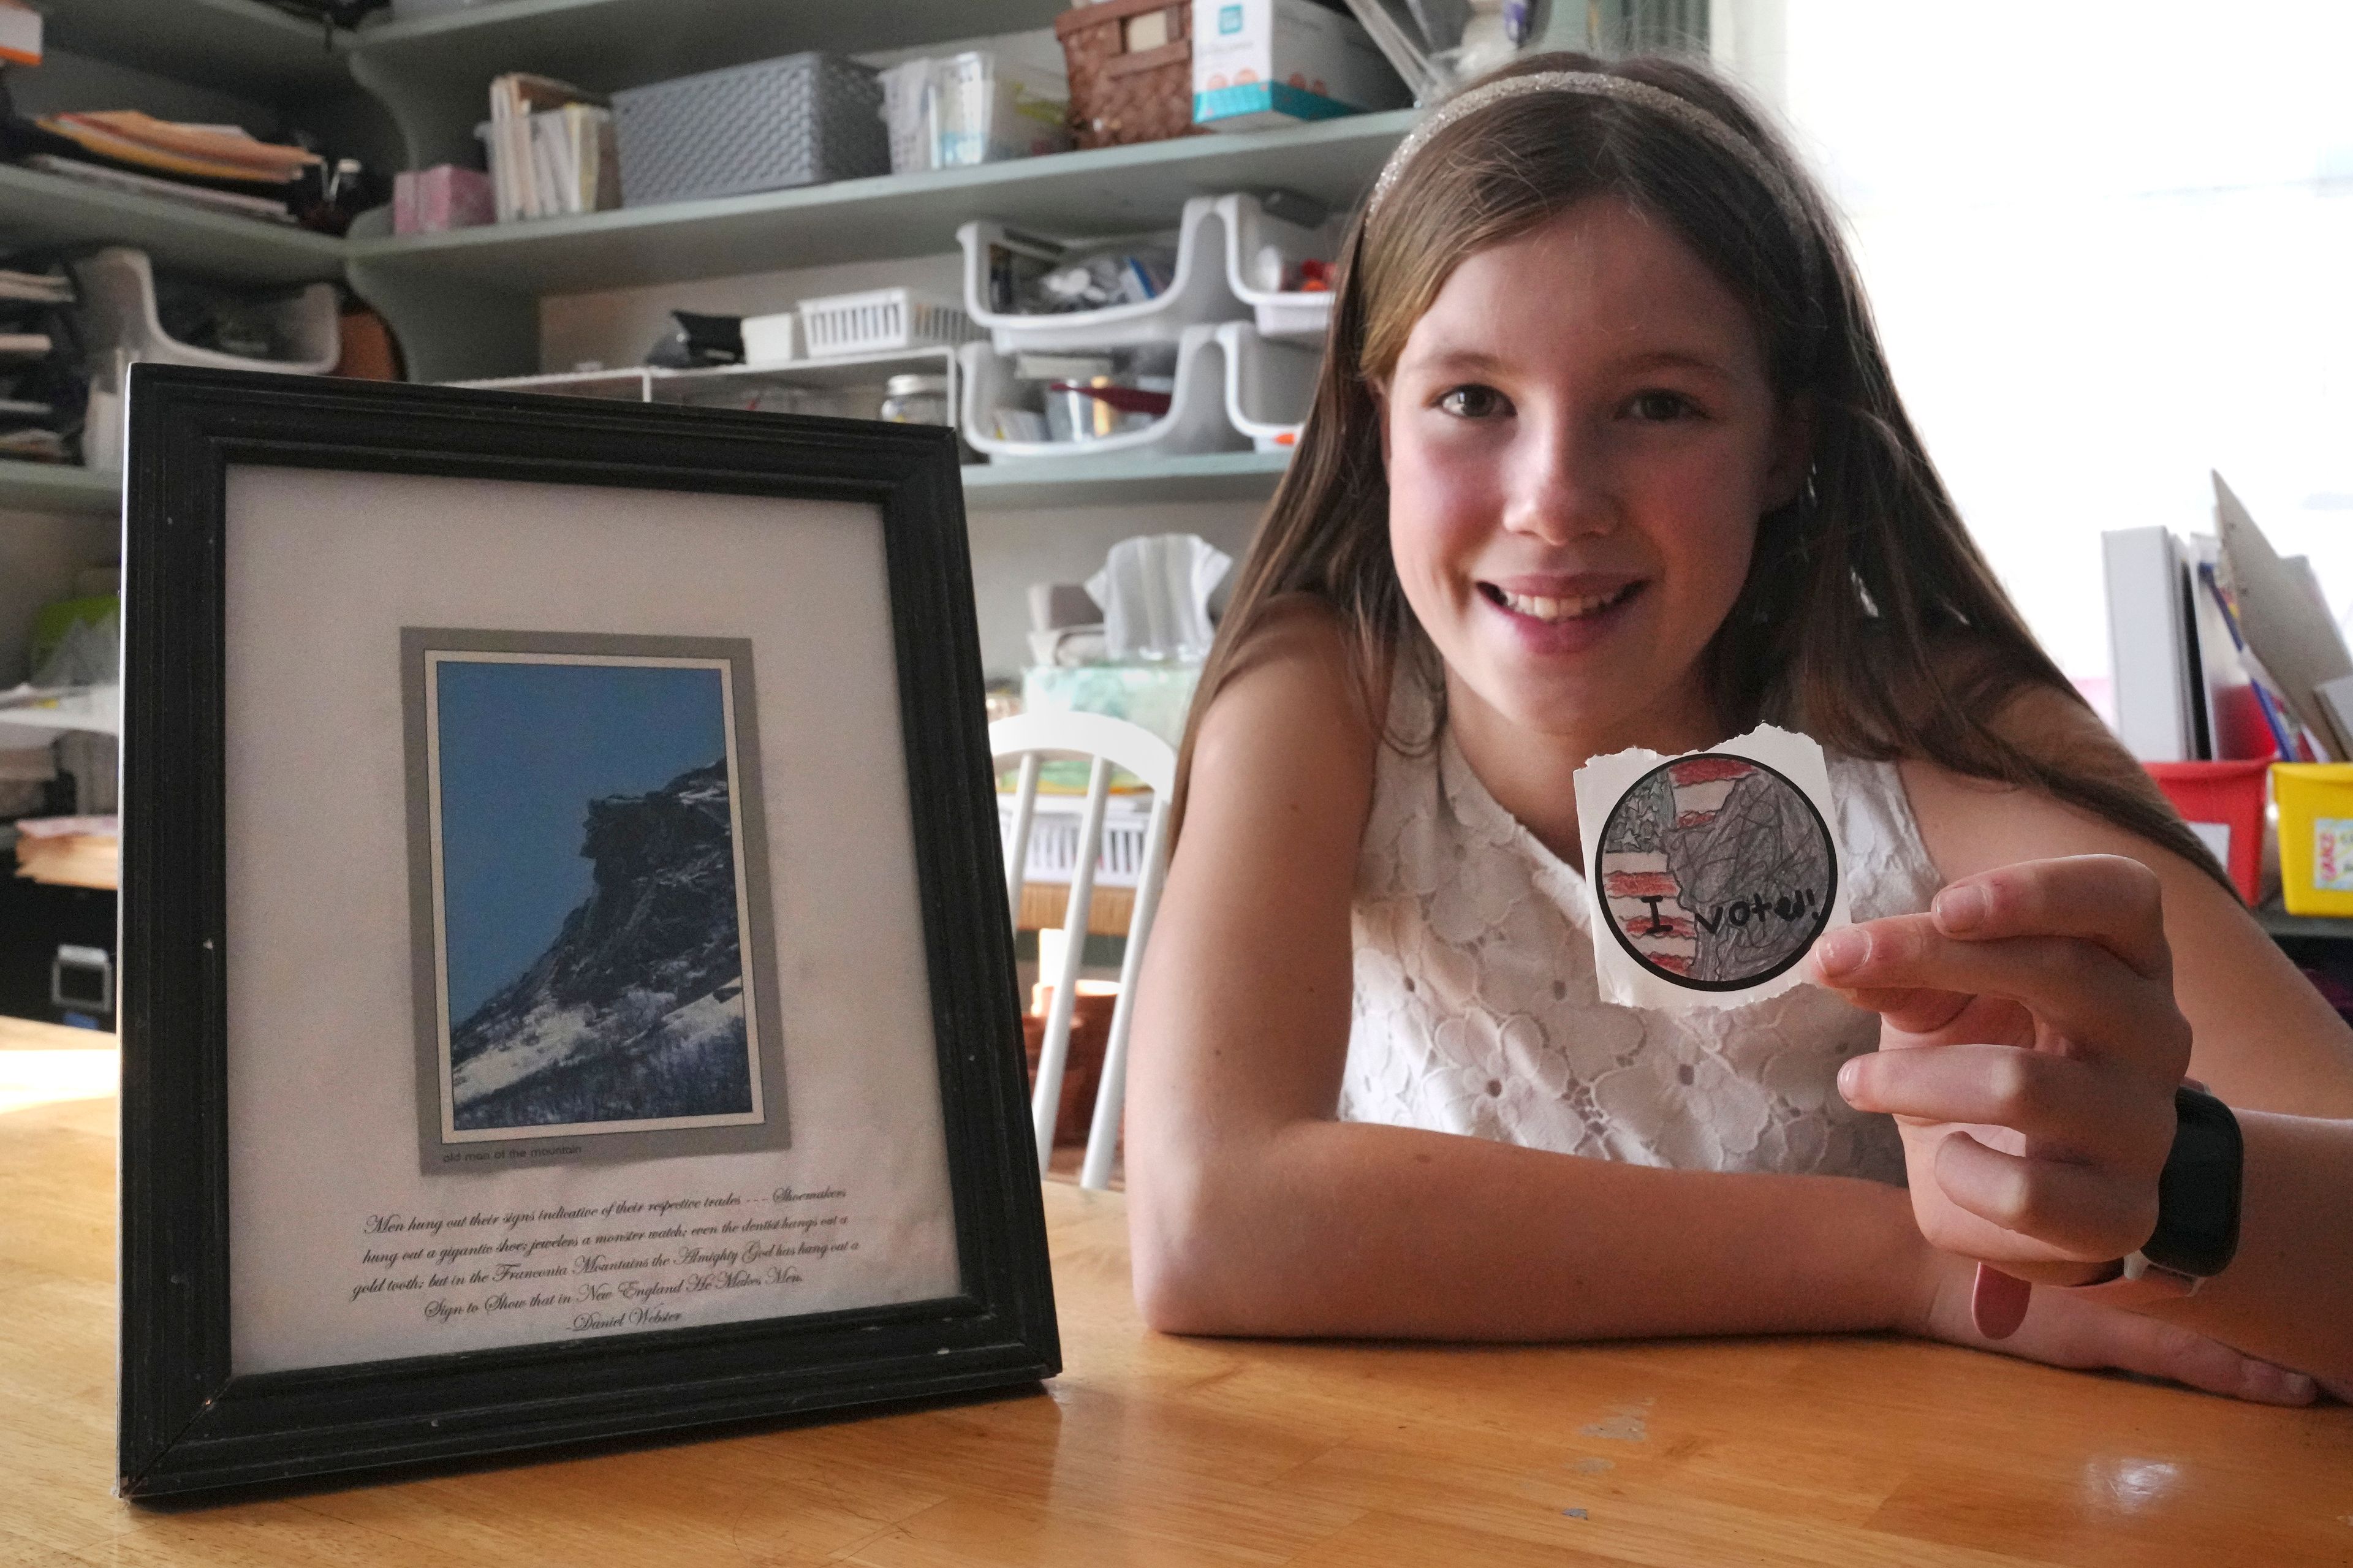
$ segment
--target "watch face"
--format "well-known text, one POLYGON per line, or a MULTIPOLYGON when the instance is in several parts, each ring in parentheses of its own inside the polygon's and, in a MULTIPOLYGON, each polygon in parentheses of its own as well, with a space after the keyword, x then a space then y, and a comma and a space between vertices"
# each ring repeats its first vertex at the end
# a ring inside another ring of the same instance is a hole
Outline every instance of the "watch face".
POLYGON ((1756 985, 1782 973, 1800 959, 1829 921, 1837 885, 1838 863, 1834 839, 1820 814, 1799 786, 1767 764, 1727 753, 1702 753, 1664 763, 1643 776, 1619 799, 1603 826, 1597 858, 1606 922, 1621 947, 1650 973, 1678 986, 1703 991, 1728 991, 1756 985))
POLYGON ((2230 1262, 2238 1243, 2243 1148, 2235 1117, 2219 1099, 2184 1088, 2176 1091, 2178 1123, 2174 1144, 2159 1180, 2159 1217, 2157 1231, 2141 1249, 2144 1256, 2166 1268, 2201 1277, 2216 1275, 2230 1262))

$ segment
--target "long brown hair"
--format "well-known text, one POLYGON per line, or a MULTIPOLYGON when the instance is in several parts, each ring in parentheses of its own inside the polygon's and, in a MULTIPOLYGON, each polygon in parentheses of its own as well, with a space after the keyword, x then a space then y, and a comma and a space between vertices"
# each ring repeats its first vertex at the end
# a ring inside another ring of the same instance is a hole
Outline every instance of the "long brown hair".
POLYGON ((1676 117, 1609 96, 1537 90, 1484 104, 1438 132, 1408 163, 1375 213, 1358 212, 1345 241, 1328 345, 1298 449, 1242 563, 1194 700, 1180 757, 1172 828, 1180 827, 1198 724, 1281 596, 1304 593, 1335 610, 1350 642, 1350 682, 1375 728, 1386 728, 1377 700, 1406 659, 1439 691, 1437 656, 1407 605, 1389 550, 1387 485, 1373 387, 1394 369, 1411 328, 1465 257, 1527 233, 1587 197, 1610 195, 1664 222, 1746 305, 1756 321, 1777 395, 1804 401, 1811 415, 1811 471, 1800 496, 1762 518, 1745 587, 1702 658, 1711 699, 1737 730, 1773 721, 1861 759, 1923 758, 1966 776, 2040 789, 2176 853, 2223 881, 2220 868, 2144 773, 2122 756, 2043 755, 2013 743, 1989 723, 2018 695, 2039 689, 2083 701, 2032 637, 1969 537, 1895 392, 1859 279, 1825 202, 1790 153, 1738 92, 1697 65, 1653 56, 1609 64, 1565 52, 1525 58, 1498 72, 1603 71, 1674 93, 1749 141, 1788 187, 1780 197, 1738 158, 1676 117))

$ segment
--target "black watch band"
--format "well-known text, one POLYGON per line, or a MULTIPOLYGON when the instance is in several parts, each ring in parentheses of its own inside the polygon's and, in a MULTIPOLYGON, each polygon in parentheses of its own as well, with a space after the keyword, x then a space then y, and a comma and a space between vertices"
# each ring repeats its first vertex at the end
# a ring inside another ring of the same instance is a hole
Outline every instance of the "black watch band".
POLYGON ((2177 1127, 2173 1144, 2159 1179, 2159 1209, 2157 1228, 2140 1250, 2142 1258, 2171 1273, 2202 1279, 2217 1275, 2231 1262, 2239 1243, 2244 1145, 2236 1118, 2221 1099, 2183 1085, 2176 1089, 2177 1127))

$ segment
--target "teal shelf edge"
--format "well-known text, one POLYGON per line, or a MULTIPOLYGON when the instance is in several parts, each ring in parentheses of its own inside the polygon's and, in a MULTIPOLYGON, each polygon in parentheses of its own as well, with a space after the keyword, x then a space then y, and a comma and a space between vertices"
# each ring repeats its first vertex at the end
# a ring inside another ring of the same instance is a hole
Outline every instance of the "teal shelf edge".
POLYGON ((343 278, 346 243, 338 237, 214 211, 175 200, 110 189, 30 169, 0 163, 0 245, 11 248, 119 244, 142 247, 159 263, 226 282, 279 285, 343 278))
POLYGON ((1188 196, 1275 185, 1299 191, 1343 210, 1354 203, 1417 116, 1410 110, 1259 132, 1204 136, 1046 156, 969 168, 867 178, 778 191, 418 236, 355 239, 349 253, 355 268, 384 275, 461 279, 512 295, 573 292, 953 250, 959 224, 987 217, 1059 236, 1113 235, 1168 226, 1188 196))
POLYGON ((0 511, 25 511, 100 516, 120 513, 121 485, 119 476, 97 473, 78 466, 0 459, 0 511))
POLYGON ((1151 458, 1120 456, 1057 458, 966 465, 962 471, 968 512, 981 512, 1120 503, 1266 500, 1270 497, 1289 463, 1289 454, 1249 451, 1151 458))

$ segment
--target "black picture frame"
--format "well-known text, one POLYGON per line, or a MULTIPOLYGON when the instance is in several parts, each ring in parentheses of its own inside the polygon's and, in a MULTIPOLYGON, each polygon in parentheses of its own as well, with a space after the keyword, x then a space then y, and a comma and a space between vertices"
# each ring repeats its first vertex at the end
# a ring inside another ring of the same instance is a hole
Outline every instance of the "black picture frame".
POLYGON ((1028 1106, 955 441, 943 428, 139 364, 131 375, 125 533, 120 1493, 133 1500, 185 1497, 608 1440, 1015 1388, 1056 1373, 1060 1359, 1028 1106), (228 469, 245 465, 865 502, 881 516, 896 683, 962 1294, 938 1300, 306 1370, 232 1374, 227 977, 236 963, 226 921, 225 669, 228 469))

